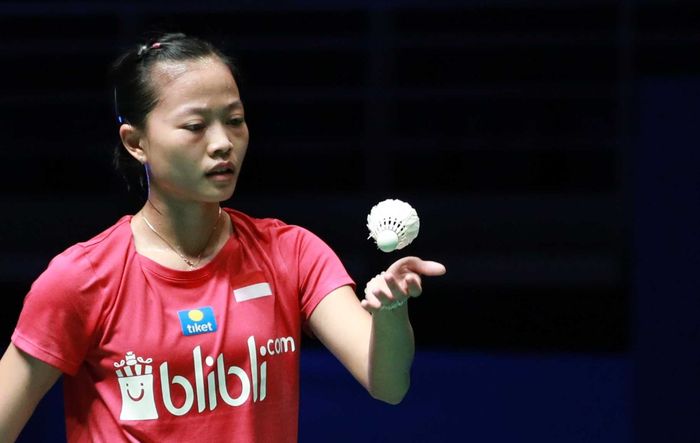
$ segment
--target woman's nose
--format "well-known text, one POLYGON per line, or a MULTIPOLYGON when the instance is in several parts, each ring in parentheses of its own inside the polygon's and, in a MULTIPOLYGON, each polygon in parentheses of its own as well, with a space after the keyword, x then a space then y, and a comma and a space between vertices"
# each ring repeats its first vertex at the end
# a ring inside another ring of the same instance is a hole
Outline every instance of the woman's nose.
POLYGON ((233 143, 226 130, 222 125, 213 125, 210 129, 208 149, 209 154, 214 157, 220 157, 227 156, 233 148, 233 143))

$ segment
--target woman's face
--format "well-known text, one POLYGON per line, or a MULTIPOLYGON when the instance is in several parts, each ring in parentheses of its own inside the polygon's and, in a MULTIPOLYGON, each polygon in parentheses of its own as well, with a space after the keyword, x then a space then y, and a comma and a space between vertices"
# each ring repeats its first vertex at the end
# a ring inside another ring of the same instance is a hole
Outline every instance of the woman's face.
POLYGON ((159 194, 161 198, 192 202, 219 202, 230 198, 233 194, 247 148, 249 137, 248 129, 244 118, 244 111, 237 85, 227 66, 216 57, 173 63, 160 63, 154 66, 151 73, 151 81, 158 98, 157 104, 147 117, 145 127, 139 140, 149 170, 150 192, 159 194))

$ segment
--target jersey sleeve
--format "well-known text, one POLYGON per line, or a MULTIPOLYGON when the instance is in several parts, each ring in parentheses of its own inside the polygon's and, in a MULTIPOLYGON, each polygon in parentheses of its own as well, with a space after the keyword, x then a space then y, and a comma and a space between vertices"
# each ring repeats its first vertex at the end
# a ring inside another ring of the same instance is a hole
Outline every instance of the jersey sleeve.
POLYGON ((349 285, 354 289, 355 283, 349 275, 335 252, 322 240, 314 234, 303 228, 298 228, 297 254, 298 260, 298 275, 302 321, 306 323, 314 310, 321 300, 332 291, 342 286, 349 285))
POLYGON ((68 374, 75 375, 86 355, 98 327, 101 307, 98 301, 101 299, 102 289, 93 269, 81 247, 74 246, 53 259, 47 268, 33 284, 25 299, 12 339, 15 346, 32 356, 55 367, 68 374))

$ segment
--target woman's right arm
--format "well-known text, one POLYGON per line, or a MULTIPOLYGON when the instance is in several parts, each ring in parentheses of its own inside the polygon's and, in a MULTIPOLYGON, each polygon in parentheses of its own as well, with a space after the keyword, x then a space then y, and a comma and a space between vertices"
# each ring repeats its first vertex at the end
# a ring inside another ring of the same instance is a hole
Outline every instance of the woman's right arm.
POLYGON ((14 442, 41 399, 61 375, 61 371, 56 368, 29 355, 10 344, 0 362, 0 442, 14 442))

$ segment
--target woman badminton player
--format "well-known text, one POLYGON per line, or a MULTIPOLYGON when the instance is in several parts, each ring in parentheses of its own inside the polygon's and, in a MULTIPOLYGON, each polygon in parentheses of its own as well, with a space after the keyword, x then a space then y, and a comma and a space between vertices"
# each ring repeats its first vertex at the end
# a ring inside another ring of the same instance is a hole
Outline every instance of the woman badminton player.
POLYGON ((114 62, 113 73, 121 145, 116 154, 120 168, 139 170, 148 192, 146 202, 136 215, 127 215, 91 240, 74 245, 55 257, 31 287, 9 346, 0 362, 0 434, 2 441, 14 441, 46 391, 63 375, 67 436, 69 442, 131 442, 200 441, 206 429, 205 441, 280 442, 297 440, 299 385, 299 345, 303 329, 319 338, 373 397, 392 404, 399 403, 407 391, 415 344, 405 301, 421 294, 421 277, 444 274, 444 266, 412 257, 402 258, 368 283, 361 303, 355 295, 353 282, 332 250, 310 231, 272 219, 257 219, 219 205, 233 195, 248 145, 249 133, 232 61, 207 42, 180 34, 166 34, 133 48, 114 62))

